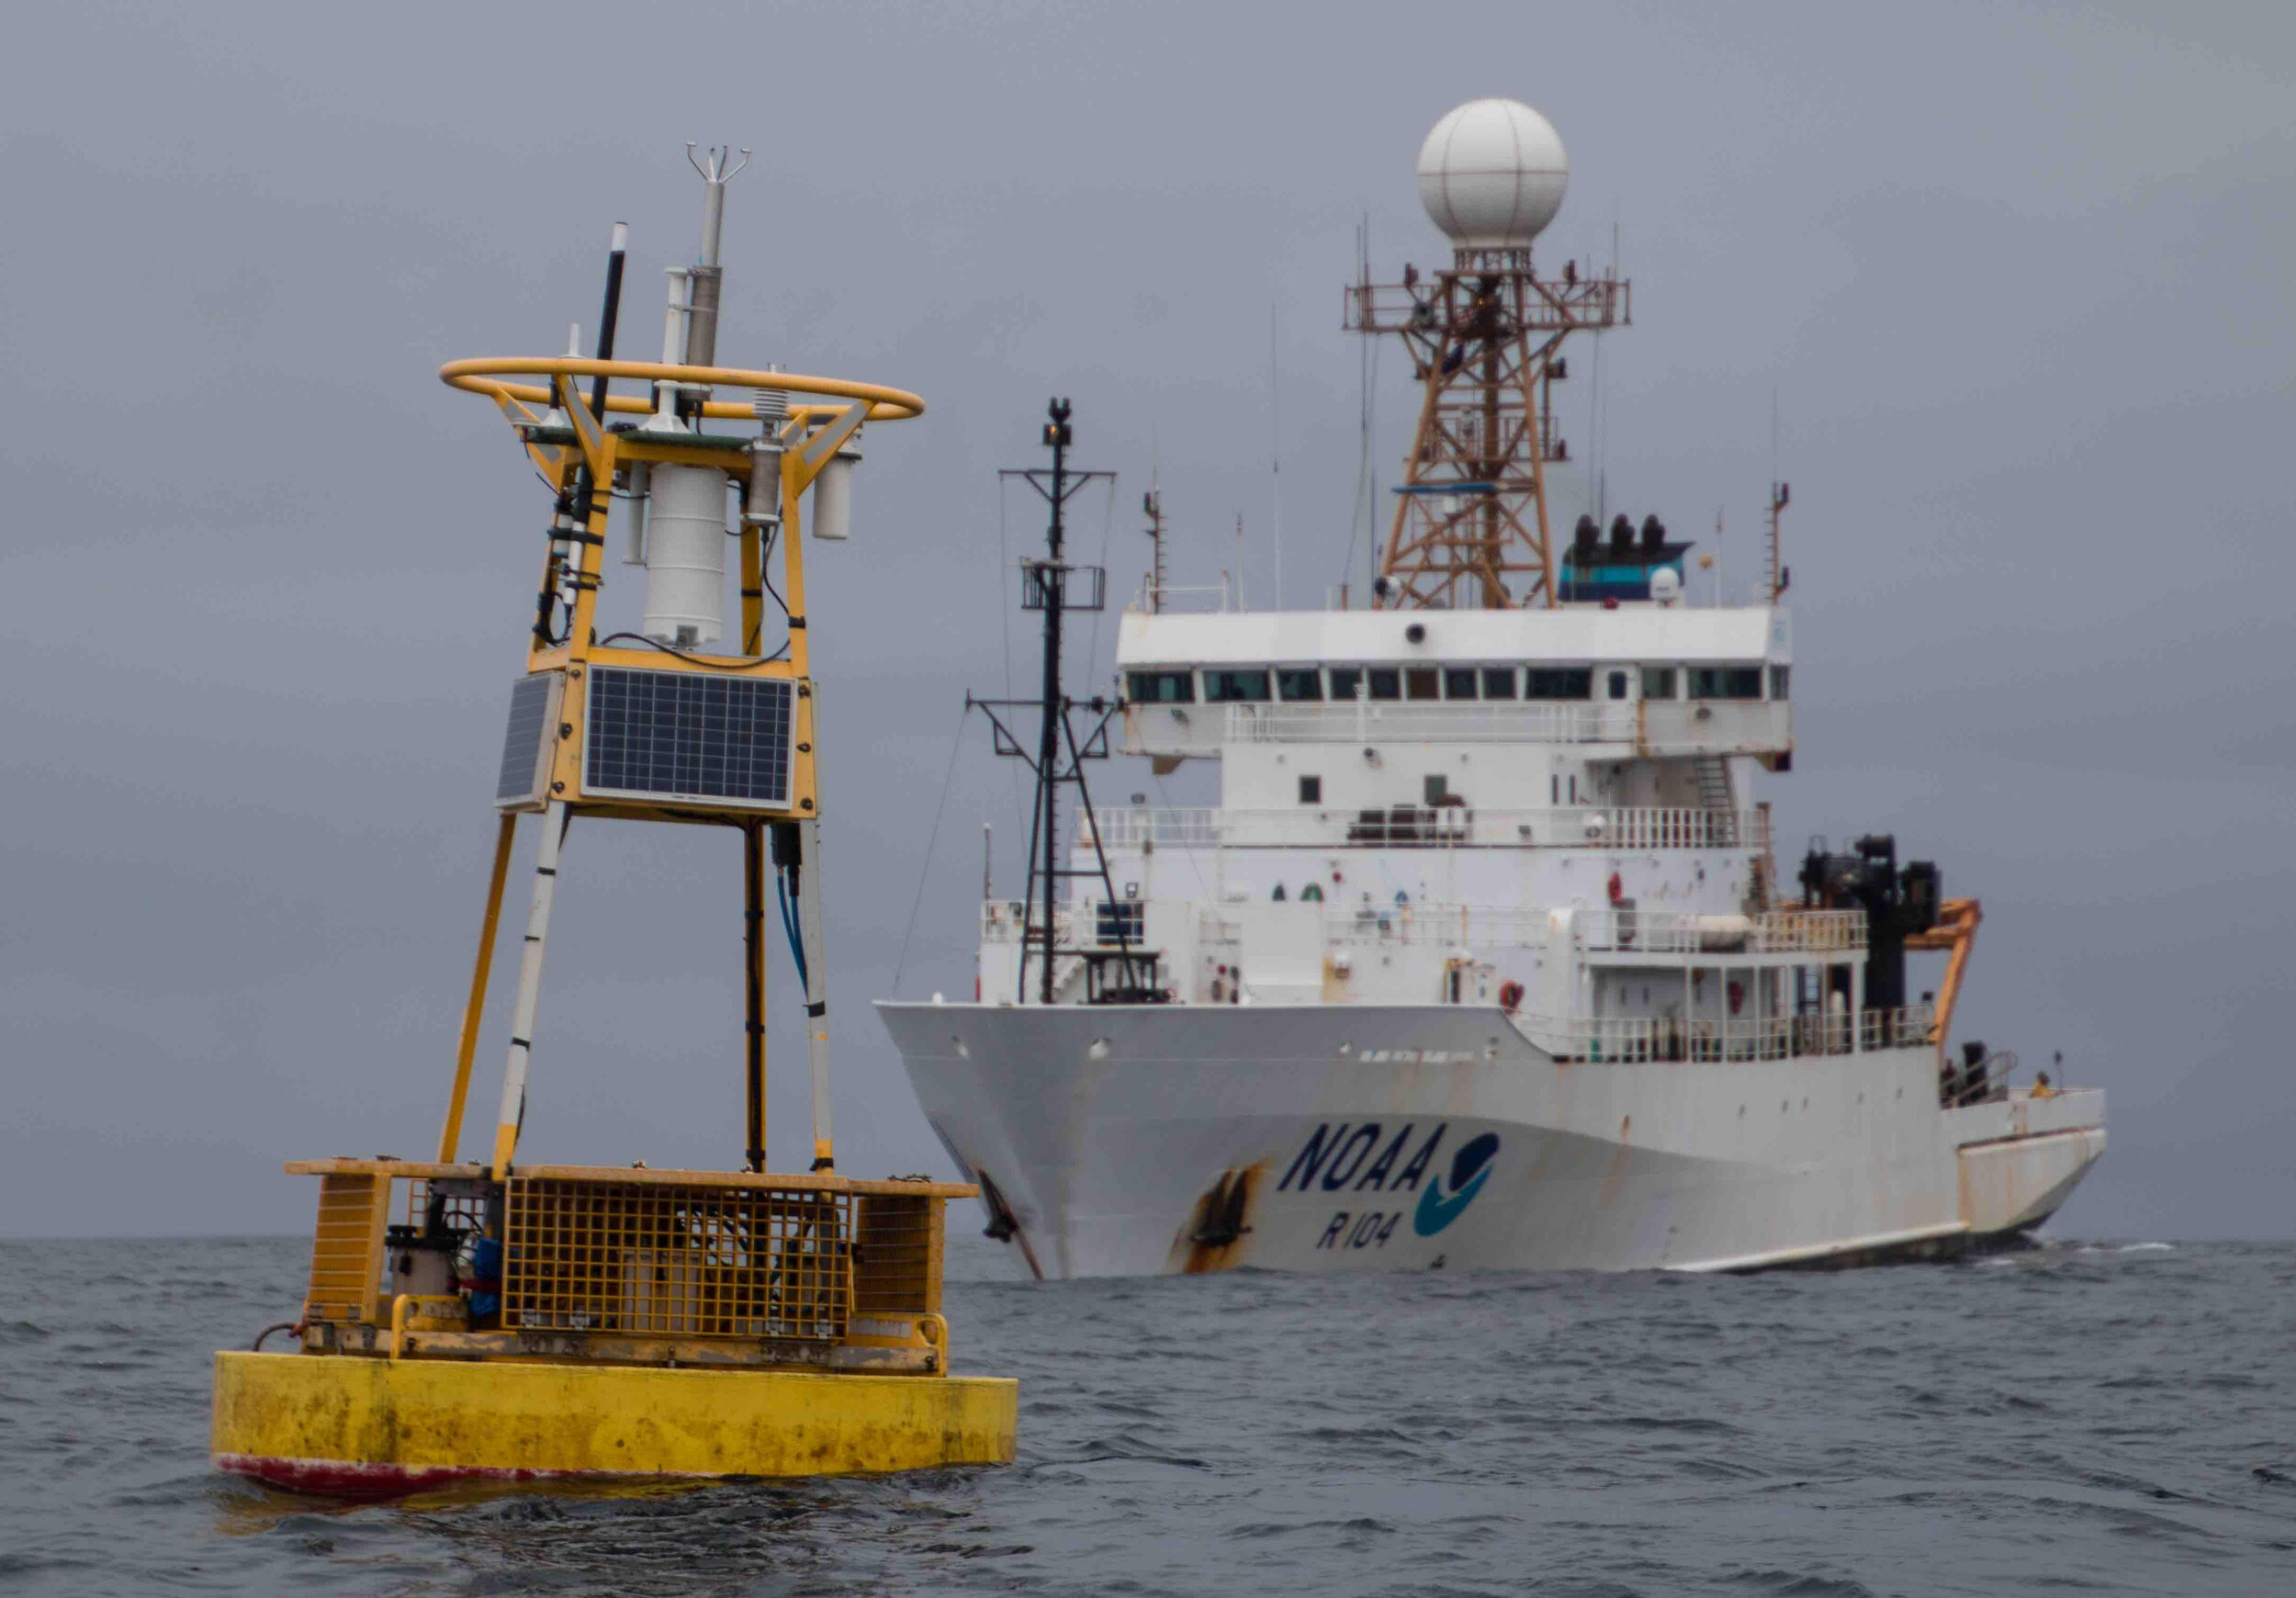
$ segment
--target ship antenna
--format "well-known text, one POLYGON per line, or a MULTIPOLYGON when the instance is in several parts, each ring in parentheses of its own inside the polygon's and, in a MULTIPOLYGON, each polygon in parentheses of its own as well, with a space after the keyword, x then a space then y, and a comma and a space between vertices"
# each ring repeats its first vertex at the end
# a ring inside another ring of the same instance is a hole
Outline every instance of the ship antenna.
POLYGON ((1790 583, 1790 570, 1782 563, 1782 513, 1790 501, 1790 485, 1780 479, 1778 474, 1779 432, 1777 390, 1773 388, 1772 409, 1772 466, 1767 528, 1767 552, 1770 600, 1773 606, 1790 583))
MULTIPOLYGON (((1357 539, 1364 537, 1376 519, 1375 494, 1377 474, 1371 453, 1374 431, 1378 341, 1366 340, 1359 353, 1359 452, 1350 526, 1350 543, 1342 567, 1341 606, 1345 609, 1357 539)), ((1356 240, 1357 289, 1367 291, 1370 283, 1368 255, 1368 212, 1358 223, 1356 240)), ((1375 530, 1367 538, 1367 593, 1377 578, 1378 542, 1375 530)))
MULTIPOLYGON (((1067 612, 1105 609, 1105 568, 1072 565, 1065 558, 1065 507, 1075 493, 1093 481, 1115 483, 1115 473, 1071 469, 1066 461, 1073 436, 1070 400, 1056 397, 1049 402, 1041 438, 1053 456, 1050 468, 1007 468, 999 479, 1026 481, 1049 505, 1046 559, 1021 561, 1022 608, 1044 612, 1042 687, 1038 700, 982 700, 967 695, 967 708, 983 708, 993 725, 996 753, 1026 760, 1036 776, 1016 994, 1025 1003, 1031 945, 1039 951, 1039 1003, 1053 1004, 1060 946, 1057 917, 1060 883, 1079 876, 1097 876, 1112 907, 1117 901, 1084 774, 1085 760, 1108 758, 1108 724, 1123 709, 1123 700, 1097 697, 1081 704, 1066 697, 1062 681, 1064 618, 1067 612), (1093 843, 1097 869, 1085 872, 1060 865, 1057 797, 1064 783, 1077 787, 1081 836, 1093 843), (1041 719, 1032 756, 1000 713, 1035 707, 1041 719), (1080 709, 1098 718, 1080 739, 1071 718, 1080 709)), ((1120 964, 1117 991, 1130 992, 1151 985, 1139 979, 1127 917, 1112 909, 1109 918, 1120 964)))
POLYGON ((1716 609, 1723 608, 1725 600, 1723 556, 1724 551, 1725 514, 1723 507, 1717 506, 1715 526, 1715 580, 1713 604, 1716 609))
POLYGON ((1155 474, 1152 468, 1152 486, 1143 497, 1142 509, 1149 522, 1146 533, 1152 543, 1152 558, 1146 599, 1149 613, 1161 613, 1164 592, 1166 585, 1166 559, 1165 525, 1161 504, 1160 489, 1156 486, 1155 474))
POLYGON ((1273 290, 1274 274, 1271 268, 1270 335, 1271 473, 1271 536, 1273 559, 1274 609, 1282 609, 1282 582, 1283 569, 1280 460, 1281 444, 1279 366, 1277 357, 1278 308, 1273 290))

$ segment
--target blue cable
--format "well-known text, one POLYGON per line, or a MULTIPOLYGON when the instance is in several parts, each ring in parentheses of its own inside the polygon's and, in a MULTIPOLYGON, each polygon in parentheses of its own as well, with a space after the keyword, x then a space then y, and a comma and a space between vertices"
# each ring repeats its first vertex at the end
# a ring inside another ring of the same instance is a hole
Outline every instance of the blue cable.
POLYGON ((785 932, 803 987, 809 992, 810 984, 805 959, 793 906, 786 890, 786 873, 777 872, 775 878, 776 895, 785 932))

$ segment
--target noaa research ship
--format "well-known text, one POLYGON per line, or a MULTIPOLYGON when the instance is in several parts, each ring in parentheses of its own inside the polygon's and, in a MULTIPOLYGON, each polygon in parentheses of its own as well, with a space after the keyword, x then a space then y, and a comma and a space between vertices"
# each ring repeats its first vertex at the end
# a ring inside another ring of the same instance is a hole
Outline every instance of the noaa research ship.
POLYGON ((1062 613, 1100 604, 1102 574, 1064 559, 1062 506, 1090 475, 1068 467, 1068 405, 1052 406, 1051 469, 1024 474, 1052 506, 1049 558, 1023 565, 1023 603, 1046 614, 1041 701, 975 701, 1038 777, 1027 893, 984 906, 975 1002, 880 1005, 930 1121, 1005 1237, 1040 1277, 1387 1267, 1738 1270, 1949 1254, 2031 1232, 2055 1212, 2104 1148, 2102 1093, 2012 1078, 2014 1057, 1950 1040, 1980 911, 1882 835, 1778 865, 1755 773, 1792 769, 1793 634, 1777 537, 1787 490, 1773 485, 1761 603, 1694 607, 1684 587, 1691 548, 1656 519, 1578 520, 1557 560, 1548 533, 1548 468, 1569 458, 1550 400, 1569 334, 1628 323, 1630 285, 1602 270, 1535 268, 1533 242, 1560 207, 1568 169, 1556 130, 1519 102, 1480 99, 1443 118, 1419 154, 1420 194, 1454 249, 1449 268, 1349 289, 1348 329, 1402 340, 1420 385, 1419 420, 1370 608, 1268 612, 1167 609, 1161 560, 1120 625, 1116 696, 1072 700, 1059 686, 1062 613), (1118 742, 1164 773, 1190 760, 1220 762, 1218 808, 1092 807, 1088 767, 1118 742), (1919 954, 1945 956, 1925 988, 1908 971, 1919 954))

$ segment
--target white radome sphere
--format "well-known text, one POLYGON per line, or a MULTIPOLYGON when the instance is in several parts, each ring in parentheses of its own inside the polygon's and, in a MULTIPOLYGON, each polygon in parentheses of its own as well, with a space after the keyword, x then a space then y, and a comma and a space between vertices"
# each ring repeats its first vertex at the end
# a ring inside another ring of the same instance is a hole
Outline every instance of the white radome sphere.
POLYGON ((1429 133, 1417 160, 1417 181, 1423 203, 1432 219, 1459 248, 1526 248, 1559 211, 1568 182, 1568 158, 1557 130, 1536 110, 1511 98, 1482 98, 1466 103, 1443 117, 1429 133))

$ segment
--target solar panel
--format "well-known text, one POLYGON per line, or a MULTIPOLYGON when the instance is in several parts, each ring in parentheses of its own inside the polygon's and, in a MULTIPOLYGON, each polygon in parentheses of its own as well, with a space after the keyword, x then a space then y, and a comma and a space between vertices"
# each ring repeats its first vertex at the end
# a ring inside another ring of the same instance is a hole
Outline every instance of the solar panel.
POLYGON ((788 681, 596 666, 591 669, 588 698, 583 791, 588 795, 697 800, 746 807, 786 809, 790 804, 793 687, 788 681))
POLYGON ((555 671, 523 677, 512 685, 510 712, 499 770, 496 800, 498 807, 542 804, 548 779, 550 751, 555 741, 555 722, 563 678, 555 671))

